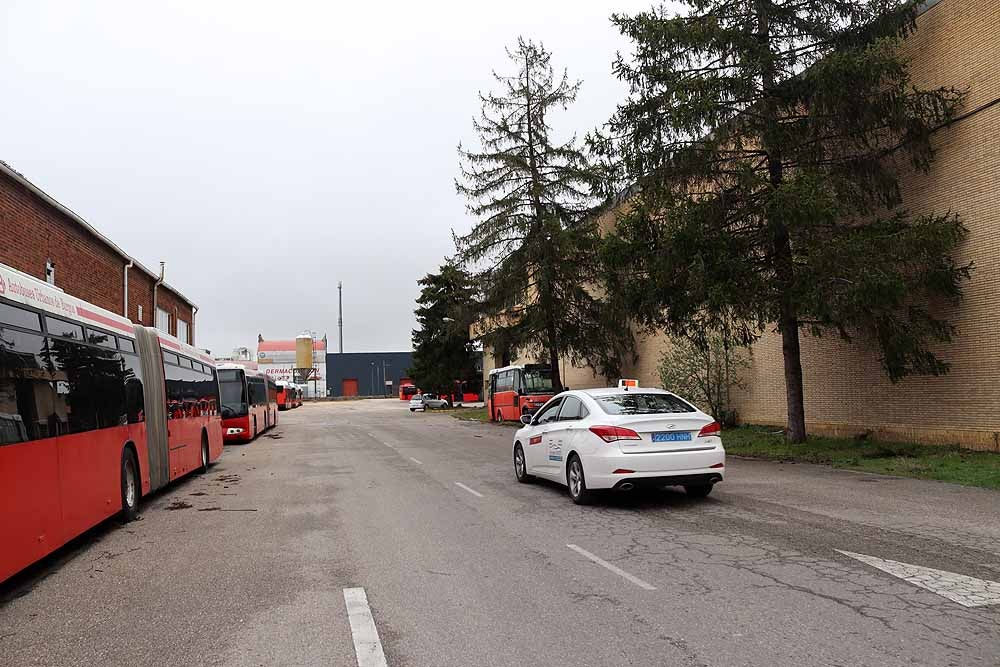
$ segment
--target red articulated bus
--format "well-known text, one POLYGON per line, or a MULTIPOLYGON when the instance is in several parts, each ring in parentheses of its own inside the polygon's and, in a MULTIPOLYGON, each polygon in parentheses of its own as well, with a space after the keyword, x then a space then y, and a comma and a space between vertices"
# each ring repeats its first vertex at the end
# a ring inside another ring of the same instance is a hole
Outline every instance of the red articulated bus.
POLYGON ((130 520, 137 515, 141 497, 193 471, 204 470, 222 454, 223 445, 216 373, 212 358, 174 338, 73 297, 44 282, 0 264, 0 582, 117 513, 130 520))
POLYGON ((250 442, 260 433, 276 425, 278 408, 277 395, 277 385, 261 371, 252 369, 236 364, 223 364, 218 367, 218 377, 220 393, 220 410, 222 417, 222 429, 225 442, 250 442))
POLYGON ((532 414, 554 395, 550 367, 542 364, 529 364, 521 366, 509 366, 490 370, 487 400, 488 413, 493 421, 501 422, 509 420, 516 421, 524 414, 532 414))

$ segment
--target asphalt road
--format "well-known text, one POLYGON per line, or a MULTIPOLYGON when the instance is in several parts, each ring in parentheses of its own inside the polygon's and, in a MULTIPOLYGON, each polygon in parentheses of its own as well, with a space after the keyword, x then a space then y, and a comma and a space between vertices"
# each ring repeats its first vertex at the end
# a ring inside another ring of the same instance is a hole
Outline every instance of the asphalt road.
POLYGON ((207 475, 188 478, 146 501, 141 520, 123 527, 110 521, 0 588, 0 665, 357 665, 355 639, 368 661, 364 615, 369 609, 389 666, 591 665, 1000 665, 1000 605, 967 606, 841 552, 848 552, 1000 582, 1000 494, 944 484, 842 472, 819 467, 729 460, 726 481, 705 501, 689 501, 680 490, 608 496, 592 507, 578 507, 554 484, 517 485, 509 462, 512 428, 463 422, 441 414, 410 414, 398 400, 315 404, 282 414, 279 429, 247 446, 230 446, 207 475), (355 607, 353 637, 343 590, 363 587, 369 607, 355 607))

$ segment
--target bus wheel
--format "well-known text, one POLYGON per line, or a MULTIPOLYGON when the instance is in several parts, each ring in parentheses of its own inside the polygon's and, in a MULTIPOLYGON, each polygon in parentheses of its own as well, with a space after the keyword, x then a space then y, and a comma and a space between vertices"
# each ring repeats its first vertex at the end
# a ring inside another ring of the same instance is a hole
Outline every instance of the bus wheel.
POLYGON ((122 454, 121 473, 122 518, 124 522, 134 521, 138 514, 138 508, 141 491, 137 462, 134 455, 130 449, 125 449, 122 454))
POLYGON ((208 471, 209 459, 209 447, 206 434, 202 433, 201 456, 201 465, 199 469, 199 473, 203 474, 208 471))
POLYGON ((496 414, 496 419, 494 420, 498 423, 504 423, 504 418, 502 412, 503 411, 498 410, 496 414))

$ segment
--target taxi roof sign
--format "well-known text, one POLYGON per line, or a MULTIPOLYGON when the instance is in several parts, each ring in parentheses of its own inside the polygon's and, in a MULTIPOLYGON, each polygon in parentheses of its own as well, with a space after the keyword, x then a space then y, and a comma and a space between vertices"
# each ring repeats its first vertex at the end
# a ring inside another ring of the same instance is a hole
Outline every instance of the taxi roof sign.
POLYGON ((626 390, 630 388, 638 388, 639 386, 637 379, 619 379, 618 384, 618 388, 622 388, 626 390))

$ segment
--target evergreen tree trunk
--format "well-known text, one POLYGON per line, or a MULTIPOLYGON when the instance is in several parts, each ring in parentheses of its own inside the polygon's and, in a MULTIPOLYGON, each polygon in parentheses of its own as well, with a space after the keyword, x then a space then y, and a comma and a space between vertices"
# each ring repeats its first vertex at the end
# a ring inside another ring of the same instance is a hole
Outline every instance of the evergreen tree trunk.
MULTIPOLYGON (((795 280, 793 258, 789 231, 784 224, 770 219, 773 230, 773 251, 776 282, 781 295, 781 307, 779 329, 782 339, 782 346, 786 393, 787 440, 794 443, 805 442, 806 436, 802 371, 800 353, 798 316, 792 294, 795 280)), ((765 100, 764 111, 766 115, 767 129, 764 136, 764 149, 767 155, 768 173, 771 185, 776 190, 781 187, 784 179, 781 155, 773 138, 779 121, 772 95, 775 87, 775 72, 774 55, 770 50, 770 13, 773 8, 770 0, 757 0, 757 27, 761 50, 761 81, 765 100)))
POLYGON ((559 362, 560 358, 559 352, 557 334, 554 319, 548 328, 548 335, 549 361, 551 368, 551 377, 554 393, 558 393, 563 390, 561 378, 559 362))
POLYGON ((799 331, 798 319, 795 314, 783 316, 780 325, 782 340, 782 346, 786 392, 787 428, 786 438, 793 443, 803 443, 806 438, 802 369, 800 358, 799 331))
MULTIPOLYGON (((545 277, 538 284, 540 300, 546 312, 546 337, 553 389, 555 393, 562 392, 562 387, 559 369, 559 353, 557 329, 553 305, 554 286, 551 275, 550 263, 561 259, 553 256, 547 250, 542 255, 545 259, 541 270, 545 277)), ((535 148, 534 123, 532 112, 532 100, 530 72, 526 58, 525 79, 526 101, 526 127, 528 142, 529 167, 531 182, 531 197, 534 213, 536 230, 544 230, 547 222, 545 212, 541 199, 541 177, 538 170, 535 148)), ((544 232, 537 241, 544 243, 552 242, 544 232)))

